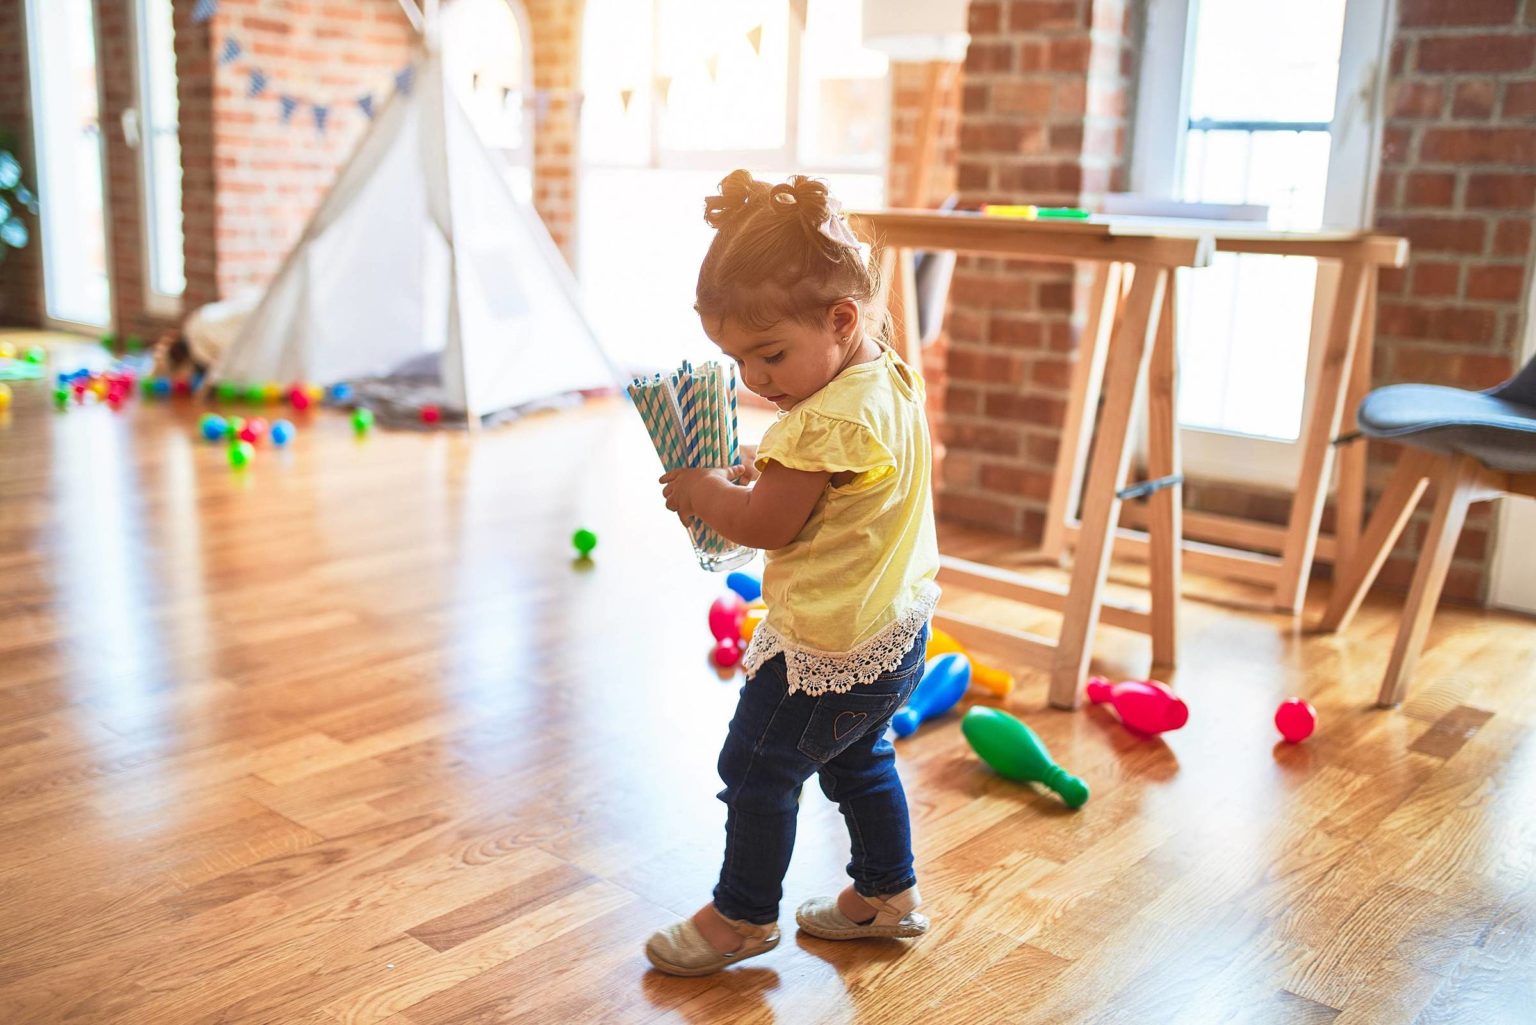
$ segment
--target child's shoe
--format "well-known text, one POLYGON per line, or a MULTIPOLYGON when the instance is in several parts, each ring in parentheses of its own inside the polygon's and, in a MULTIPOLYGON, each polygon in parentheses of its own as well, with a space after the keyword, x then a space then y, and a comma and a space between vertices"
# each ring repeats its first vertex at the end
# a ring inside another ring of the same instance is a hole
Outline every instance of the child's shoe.
POLYGON ((700 976, 714 973, 732 964, 772 950, 780 941, 780 932, 776 924, 758 925, 720 915, 721 920, 741 937, 742 943, 736 951, 721 953, 706 939, 692 919, 684 919, 655 932, 646 945, 645 952, 650 963, 660 971, 677 976, 700 976))
POLYGON ((843 940, 874 937, 914 937, 924 934, 929 928, 928 918, 915 910, 921 901, 917 888, 913 886, 897 894, 870 897, 858 895, 869 906, 873 916, 868 921, 854 922, 840 909, 836 898, 817 898, 806 901, 797 909, 796 920, 801 929, 810 935, 829 940, 843 940))

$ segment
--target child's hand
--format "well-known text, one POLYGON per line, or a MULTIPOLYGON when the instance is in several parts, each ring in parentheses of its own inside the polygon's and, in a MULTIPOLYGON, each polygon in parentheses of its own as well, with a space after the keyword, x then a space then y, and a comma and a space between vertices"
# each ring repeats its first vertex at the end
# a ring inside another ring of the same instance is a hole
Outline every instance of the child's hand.
POLYGON ((737 466, 728 468, 694 468, 680 469, 663 474, 659 480, 663 485, 663 494, 668 509, 678 513, 685 524, 691 519, 696 517, 695 500, 700 488, 710 486, 710 482, 717 480, 725 484, 731 484, 742 478, 746 467, 737 466))

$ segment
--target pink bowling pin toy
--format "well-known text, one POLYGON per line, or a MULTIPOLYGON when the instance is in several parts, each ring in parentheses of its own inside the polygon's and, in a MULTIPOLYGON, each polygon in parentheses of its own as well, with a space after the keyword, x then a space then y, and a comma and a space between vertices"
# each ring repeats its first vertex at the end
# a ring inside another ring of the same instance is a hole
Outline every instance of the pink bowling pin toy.
POLYGON ((1188 720, 1188 706, 1164 684, 1153 680, 1112 683, 1104 677, 1091 677, 1087 685, 1087 697, 1095 704, 1110 703, 1114 708, 1124 725, 1136 732, 1151 736, 1181 728, 1188 720))

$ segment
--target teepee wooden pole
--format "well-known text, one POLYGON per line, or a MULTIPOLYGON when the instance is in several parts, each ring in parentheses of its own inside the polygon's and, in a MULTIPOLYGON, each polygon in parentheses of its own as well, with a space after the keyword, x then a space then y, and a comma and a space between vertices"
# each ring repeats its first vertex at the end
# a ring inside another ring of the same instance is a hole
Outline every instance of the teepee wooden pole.
POLYGON ((399 4, 414 28, 419 33, 423 33, 425 29, 425 24, 422 13, 415 0, 399 0, 399 4))

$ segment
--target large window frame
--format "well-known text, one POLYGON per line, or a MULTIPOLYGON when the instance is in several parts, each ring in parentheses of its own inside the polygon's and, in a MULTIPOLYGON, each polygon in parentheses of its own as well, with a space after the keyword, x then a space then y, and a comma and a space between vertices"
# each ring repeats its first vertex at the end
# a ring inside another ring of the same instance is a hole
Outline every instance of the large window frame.
POLYGON ((173 317, 182 313, 185 288, 185 240, 180 187, 175 192, 174 247, 181 255, 174 269, 161 264, 162 243, 172 241, 159 237, 166 228, 168 198, 158 187, 161 155, 156 145, 156 137, 169 133, 175 137, 175 172, 179 179, 182 172, 179 138, 179 107, 167 118, 154 101, 153 60, 169 57, 171 80, 175 81, 174 27, 168 40, 170 53, 151 54, 150 49, 154 34, 149 23, 151 4, 163 4, 170 15, 171 0, 133 0, 133 62, 135 74, 136 104, 124 128, 137 152, 136 162, 139 188, 140 256, 143 273, 143 301, 147 313, 173 317), (179 277, 179 288, 163 287, 174 284, 179 277))
MULTIPOLYGON (((1358 229, 1370 226, 1380 158, 1384 90, 1393 14, 1391 0, 1346 0, 1333 119, 1327 127, 1331 139, 1322 225, 1330 228, 1358 229)), ((1187 134, 1208 125, 1190 121, 1190 103, 1195 28, 1200 0, 1149 0, 1130 171, 1132 192, 1162 199, 1181 199, 1187 134)), ((1292 486, 1301 469, 1300 444, 1183 425, 1179 426, 1184 470, 1199 476, 1265 486, 1292 486)), ((1328 262, 1319 263, 1311 323, 1306 384, 1313 382, 1337 282, 1337 268, 1328 262)), ((1300 423, 1307 423, 1314 395, 1309 385, 1304 392, 1300 423)), ((1274 126, 1251 122, 1240 127, 1270 128, 1274 126)))

